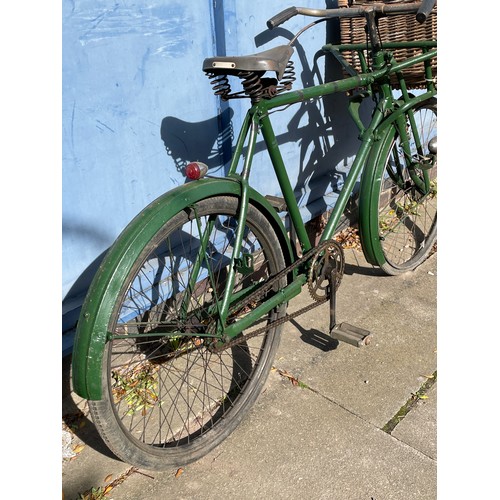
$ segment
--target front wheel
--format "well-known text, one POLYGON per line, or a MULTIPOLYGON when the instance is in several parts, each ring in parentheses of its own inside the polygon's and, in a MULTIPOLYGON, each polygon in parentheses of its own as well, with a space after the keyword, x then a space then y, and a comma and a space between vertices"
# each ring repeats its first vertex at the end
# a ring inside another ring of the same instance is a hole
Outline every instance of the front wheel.
POLYGON ((375 262, 386 274, 395 275, 414 269, 428 257, 436 241, 437 235, 437 102, 434 97, 413 108, 414 124, 407 118, 405 133, 398 133, 396 129, 386 139, 372 177, 372 189, 369 204, 368 230, 375 262))
MULTIPOLYGON (((180 212, 164 224, 145 246, 123 283, 107 329, 114 336, 106 343, 102 372, 102 400, 89 402, 93 421, 108 446, 118 457, 135 466, 155 470, 186 464, 200 458, 220 443, 232 432, 255 401, 267 378, 279 341, 280 327, 276 327, 223 349, 214 349, 218 342, 208 334, 214 330, 214 321, 225 286, 237 228, 238 199, 230 196, 220 196, 203 200, 180 212)), ((240 299, 269 276, 284 268, 285 262, 279 241, 270 223, 260 211, 250 205, 248 213, 232 297, 240 299)), ((260 319, 270 322, 285 314, 285 305, 273 310, 260 319)), ((234 312, 227 322, 233 322, 257 305, 253 303, 234 312)))

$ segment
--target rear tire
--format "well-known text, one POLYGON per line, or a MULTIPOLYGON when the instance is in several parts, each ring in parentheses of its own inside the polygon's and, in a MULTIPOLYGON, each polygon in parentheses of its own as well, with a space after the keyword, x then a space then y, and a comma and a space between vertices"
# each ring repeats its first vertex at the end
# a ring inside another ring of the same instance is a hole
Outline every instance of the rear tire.
MULTIPOLYGON (((276 327, 220 352, 214 352, 211 338, 202 335, 210 331, 217 305, 223 293, 232 245, 237 226, 238 199, 230 196, 220 196, 200 201, 193 207, 177 213, 151 238, 132 267, 122 286, 110 320, 108 332, 122 337, 108 341, 104 351, 102 374, 102 400, 89 402, 92 418, 99 432, 109 447, 119 458, 137 467, 154 470, 163 470, 199 459, 223 441, 237 426, 256 400, 268 376, 279 341, 281 327, 276 327), (195 264, 205 227, 209 233, 208 242, 198 272, 195 264), (189 277, 196 273, 195 286, 189 286, 189 277), (170 330, 170 336, 160 336, 170 330)), ((242 244, 247 264, 251 255, 252 271, 237 272, 234 295, 286 267, 279 240, 267 218, 250 204, 242 244)), ((274 320, 286 313, 284 305, 273 310, 262 318, 264 322, 274 320)), ((235 313, 228 321, 236 321, 247 309, 235 313)))

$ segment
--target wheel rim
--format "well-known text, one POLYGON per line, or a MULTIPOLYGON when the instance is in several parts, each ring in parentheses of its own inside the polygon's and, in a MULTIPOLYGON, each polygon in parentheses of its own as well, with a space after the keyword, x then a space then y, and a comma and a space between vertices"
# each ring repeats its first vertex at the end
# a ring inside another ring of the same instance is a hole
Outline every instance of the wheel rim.
MULTIPOLYGON (((108 383, 113 412, 124 433, 147 453, 160 453, 167 450, 197 447, 196 443, 212 439, 217 432, 208 432, 226 427, 238 419, 258 385, 274 344, 273 330, 220 352, 212 352, 210 339, 200 335, 208 332, 217 301, 221 296, 237 224, 234 213, 188 216, 183 215, 169 235, 159 235, 152 244, 155 250, 149 251, 129 280, 129 284, 114 312, 110 330, 124 337, 110 341, 108 348, 108 383), (206 227, 211 230, 195 284, 190 286, 189 279, 196 267, 196 257, 206 227), (153 336, 162 330, 175 328, 185 333, 167 339, 153 336)), ((278 264, 267 254, 265 238, 258 227, 245 227, 243 247, 246 255, 252 255, 253 272, 237 273, 234 295, 277 271, 278 264)), ((277 315, 275 310, 266 316, 268 321, 277 315)), ((242 315, 249 311, 241 310, 238 314, 242 315)))

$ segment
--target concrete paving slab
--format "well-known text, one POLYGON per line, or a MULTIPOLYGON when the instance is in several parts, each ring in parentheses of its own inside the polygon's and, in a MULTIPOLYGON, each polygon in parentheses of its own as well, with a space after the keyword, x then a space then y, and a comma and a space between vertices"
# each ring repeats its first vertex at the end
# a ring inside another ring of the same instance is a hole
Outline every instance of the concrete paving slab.
POLYGON ((423 399, 419 400, 416 406, 408 414, 396 427, 391 434, 396 438, 435 460, 437 459, 437 382, 426 393, 427 399, 423 399))
MULTIPOLYGON (((338 297, 339 319, 373 330, 376 336, 372 345, 360 349, 334 341, 326 335, 328 326, 328 306, 324 305, 286 325, 275 365, 305 382, 311 390, 294 386, 276 370, 272 373, 263 393, 247 418, 224 443, 200 461, 185 467, 183 473, 176 479, 174 470, 162 473, 142 471, 128 475, 122 484, 115 486, 108 496, 114 500, 169 499, 253 498, 300 499, 436 499, 436 462, 432 453, 432 435, 429 431, 435 423, 435 415, 430 408, 415 408, 422 414, 402 420, 407 425, 393 430, 393 437, 380 429, 390 419, 436 368, 435 307, 435 255, 413 274, 385 278, 363 261, 361 253, 348 253, 345 277, 338 297)), ((63 377, 63 414, 70 415, 84 410, 72 440, 85 445, 74 459, 63 463, 63 489, 66 500, 78 499, 81 493, 93 487, 102 486, 130 471, 130 466, 114 458, 100 438, 86 413, 85 403, 71 393, 68 371, 63 377)), ((290 310, 304 306, 308 299, 306 290, 290 304, 290 310)))
MULTIPOLYGON (((293 321, 294 330, 289 326, 285 329, 275 363, 278 368, 285 368, 302 381, 350 410, 382 428, 418 389, 426 379, 425 375, 432 374, 437 366, 436 303, 436 258, 435 254, 414 272, 392 277, 378 276, 369 268, 360 252, 348 252, 345 257, 350 266, 355 258, 361 267, 344 277, 338 295, 338 322, 345 321, 369 330, 375 335, 370 346, 359 348, 330 340, 326 334, 329 327, 329 308, 327 303, 293 321)), ((291 304, 291 310, 300 306, 307 297, 304 292, 291 304)))
POLYGON ((218 448, 196 463, 186 466, 183 473, 176 479, 174 471, 153 474, 154 480, 135 474, 114 490, 112 495, 115 500, 163 499, 201 499, 237 498, 242 500, 266 498, 281 499, 385 499, 436 499, 436 464, 433 460, 314 392, 277 380, 277 375, 273 373, 270 386, 238 429, 218 448))

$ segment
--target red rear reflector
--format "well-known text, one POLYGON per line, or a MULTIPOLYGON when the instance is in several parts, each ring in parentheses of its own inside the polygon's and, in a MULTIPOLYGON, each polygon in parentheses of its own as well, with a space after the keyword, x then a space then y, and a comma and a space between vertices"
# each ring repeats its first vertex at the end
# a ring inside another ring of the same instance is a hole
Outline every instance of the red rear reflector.
POLYGON ((205 176, 208 170, 208 166, 201 162, 192 162, 187 165, 185 169, 185 173, 186 177, 192 180, 197 180, 205 176))

